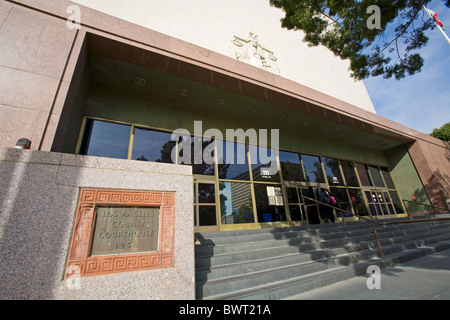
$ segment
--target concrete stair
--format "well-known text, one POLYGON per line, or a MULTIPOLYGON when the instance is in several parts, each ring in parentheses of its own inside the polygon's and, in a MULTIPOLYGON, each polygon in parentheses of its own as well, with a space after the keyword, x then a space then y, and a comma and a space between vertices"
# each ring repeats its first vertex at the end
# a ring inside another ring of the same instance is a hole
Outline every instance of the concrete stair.
POLYGON ((196 299, 215 300, 255 299, 274 300, 287 298, 296 294, 365 274, 369 265, 376 265, 382 268, 450 248, 450 221, 428 222, 375 226, 384 252, 384 258, 380 257, 373 232, 368 221, 317 225, 301 227, 275 228, 196 234, 200 244, 196 246, 196 299))

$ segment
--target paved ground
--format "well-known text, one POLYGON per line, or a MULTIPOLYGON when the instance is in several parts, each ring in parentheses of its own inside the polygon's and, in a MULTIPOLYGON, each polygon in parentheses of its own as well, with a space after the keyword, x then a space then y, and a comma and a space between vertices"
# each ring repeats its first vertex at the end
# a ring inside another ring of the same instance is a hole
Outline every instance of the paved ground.
POLYGON ((369 275, 341 282, 322 288, 317 289, 291 297, 289 300, 306 300, 310 299, 321 300, 428 300, 450 300, 450 249, 439 253, 433 254, 385 269, 381 269, 380 285, 380 289, 368 289, 367 282, 369 275))

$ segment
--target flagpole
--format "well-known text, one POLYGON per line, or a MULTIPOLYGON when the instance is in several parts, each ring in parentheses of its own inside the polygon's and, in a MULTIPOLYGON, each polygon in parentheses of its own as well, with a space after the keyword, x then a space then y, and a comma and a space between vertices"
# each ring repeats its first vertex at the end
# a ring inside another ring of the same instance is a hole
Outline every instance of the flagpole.
MULTIPOLYGON (((439 29, 446 39, 449 44, 450 44, 450 38, 449 38, 441 27, 435 23, 435 24, 439 29)), ((430 13, 424 5, 423 6, 425 10, 433 21, 434 21, 434 20, 430 13)))

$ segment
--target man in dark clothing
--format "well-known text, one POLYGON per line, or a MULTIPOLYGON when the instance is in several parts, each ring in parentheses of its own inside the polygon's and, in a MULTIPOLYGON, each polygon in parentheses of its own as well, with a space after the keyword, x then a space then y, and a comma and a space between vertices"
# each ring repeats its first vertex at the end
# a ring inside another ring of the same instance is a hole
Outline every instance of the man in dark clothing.
MULTIPOLYGON (((320 203, 319 207, 322 218, 324 219, 327 224, 329 219, 334 224, 335 220, 333 212, 333 208, 325 205, 320 203)), ((321 188, 319 196, 319 201, 325 203, 329 205, 332 205, 332 203, 329 195, 327 190, 323 188, 321 188)))

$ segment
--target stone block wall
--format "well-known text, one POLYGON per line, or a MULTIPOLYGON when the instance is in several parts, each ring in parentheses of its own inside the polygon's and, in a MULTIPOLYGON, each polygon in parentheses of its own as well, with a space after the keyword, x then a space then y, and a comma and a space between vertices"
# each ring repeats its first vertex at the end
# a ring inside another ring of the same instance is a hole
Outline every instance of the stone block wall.
POLYGON ((60 153, 0 148, 0 299, 195 299, 193 211, 192 197, 193 189, 191 167, 145 162, 72 155, 60 153), (116 273, 79 278, 77 285, 70 285, 65 278, 66 269, 81 188, 170 192, 175 194, 174 248, 174 267, 116 273))

